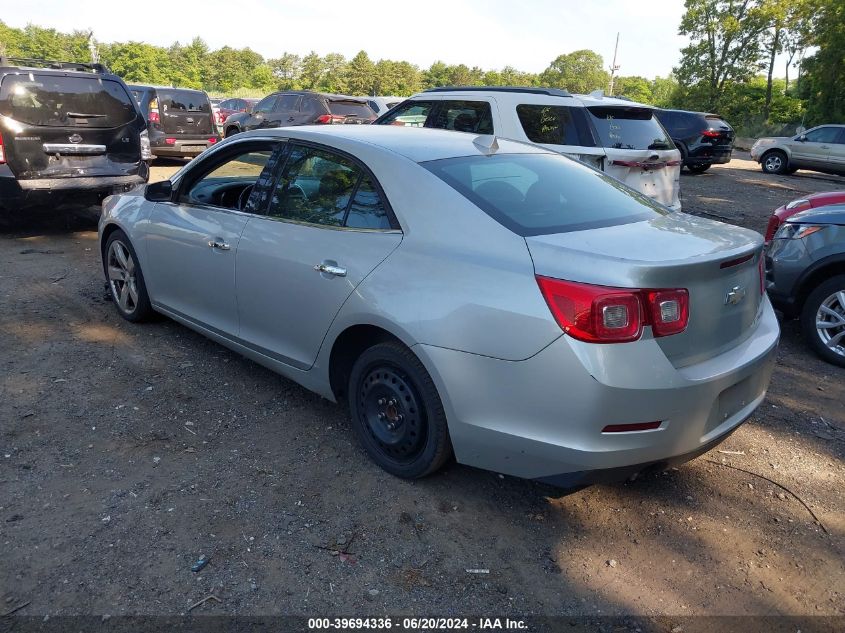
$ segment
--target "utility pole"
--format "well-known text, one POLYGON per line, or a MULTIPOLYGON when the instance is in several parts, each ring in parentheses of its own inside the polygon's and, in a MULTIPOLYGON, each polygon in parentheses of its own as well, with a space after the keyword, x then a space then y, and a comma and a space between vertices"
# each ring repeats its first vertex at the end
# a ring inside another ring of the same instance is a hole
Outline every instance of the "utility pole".
POLYGON ((620 35, 618 31, 617 35, 613 57, 613 61, 610 67, 610 80, 609 87, 608 96, 612 96, 614 88, 614 83, 616 71, 618 71, 620 67, 617 63, 617 58, 619 39, 620 35))
POLYGON ((93 30, 90 30, 88 37, 88 46, 91 58, 91 63, 99 63, 99 55, 98 46, 94 36, 93 30))

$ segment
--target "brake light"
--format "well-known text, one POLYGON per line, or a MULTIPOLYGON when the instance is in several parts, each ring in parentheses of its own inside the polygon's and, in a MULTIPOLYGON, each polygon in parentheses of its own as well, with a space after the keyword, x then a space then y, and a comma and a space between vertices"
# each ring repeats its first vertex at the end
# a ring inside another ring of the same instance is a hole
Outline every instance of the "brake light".
POLYGON ((207 140, 210 144, 214 144, 216 143, 218 139, 215 137, 211 137, 207 140))
POLYGON ((719 131, 713 130, 708 129, 701 132, 701 135, 708 138, 718 138, 723 134, 719 131))
POLYGON ((165 138, 165 143, 168 145, 174 145, 176 141, 176 139, 174 138, 165 138))
POLYGON ((596 343, 615 343, 630 342, 640 338, 644 326, 651 324, 654 338, 680 333, 686 329, 689 319, 689 295, 686 289, 662 289, 652 290, 632 289, 597 286, 537 276, 537 283, 557 323, 565 333, 579 340, 596 343))
POLYGON ((323 124, 330 124, 341 123, 345 121, 345 117, 337 115, 325 114, 317 117, 314 123, 323 124))
POLYGON ((0 134, 0 164, 4 164, 6 162, 5 155, 5 151, 2 136, 2 134, 0 134))
POLYGON ((148 120, 150 124, 158 124, 160 123, 160 119, 159 112, 156 110, 150 110, 148 120))
POLYGON ((780 218, 776 214, 772 214, 769 219, 767 225, 764 238, 767 243, 773 239, 775 234, 780 226, 781 222, 780 218))

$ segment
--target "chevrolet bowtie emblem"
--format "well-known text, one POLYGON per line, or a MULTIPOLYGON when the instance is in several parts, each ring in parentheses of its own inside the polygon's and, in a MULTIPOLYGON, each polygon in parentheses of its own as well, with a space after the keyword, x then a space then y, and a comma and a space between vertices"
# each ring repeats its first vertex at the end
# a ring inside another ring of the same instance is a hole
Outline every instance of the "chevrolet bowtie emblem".
POLYGON ((745 297, 747 293, 745 289, 739 286, 735 286, 728 292, 726 296, 724 301, 725 305, 736 305, 740 303, 745 297))

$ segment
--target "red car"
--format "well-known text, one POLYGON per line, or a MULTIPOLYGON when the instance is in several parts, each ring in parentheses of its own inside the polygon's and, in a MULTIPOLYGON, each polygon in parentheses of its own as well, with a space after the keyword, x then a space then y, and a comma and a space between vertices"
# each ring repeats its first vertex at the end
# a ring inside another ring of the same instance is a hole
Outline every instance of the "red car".
POLYGON ((230 115, 240 112, 251 112, 259 99, 243 98, 231 98, 223 101, 217 106, 216 116, 218 125, 222 125, 230 115))
POLYGON ((845 191, 834 191, 814 194, 798 199, 794 200, 776 209, 772 214, 768 222, 765 234, 765 240, 767 244, 771 241, 778 228, 790 217, 802 211, 825 206, 837 204, 845 204, 845 191))

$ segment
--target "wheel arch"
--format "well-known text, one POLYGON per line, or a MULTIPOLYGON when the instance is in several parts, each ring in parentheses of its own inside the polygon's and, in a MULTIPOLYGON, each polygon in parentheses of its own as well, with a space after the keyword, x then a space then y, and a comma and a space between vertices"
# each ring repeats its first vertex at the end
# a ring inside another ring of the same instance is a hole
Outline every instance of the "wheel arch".
POLYGON ((827 257, 819 261, 811 267, 806 270, 796 285, 796 311, 800 313, 808 297, 816 287, 827 279, 836 275, 845 274, 845 254, 839 254, 827 257))

